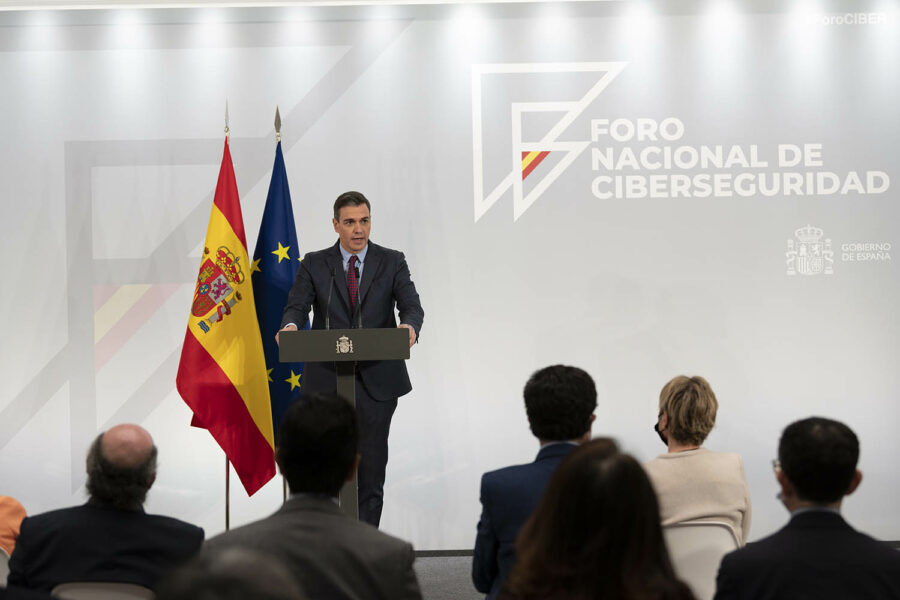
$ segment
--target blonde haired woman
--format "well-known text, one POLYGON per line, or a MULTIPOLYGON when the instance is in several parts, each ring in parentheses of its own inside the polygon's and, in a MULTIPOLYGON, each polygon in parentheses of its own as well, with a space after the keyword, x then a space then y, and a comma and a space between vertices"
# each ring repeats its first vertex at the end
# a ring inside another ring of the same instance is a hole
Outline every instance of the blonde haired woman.
POLYGON ((645 464, 645 468, 657 493, 663 525, 692 520, 724 521, 731 525, 741 545, 746 543, 751 521, 751 503, 741 458, 738 454, 715 452, 703 447, 703 443, 715 424, 718 403, 710 384, 702 377, 677 376, 668 382, 660 392, 658 420, 655 429, 669 451, 645 464))

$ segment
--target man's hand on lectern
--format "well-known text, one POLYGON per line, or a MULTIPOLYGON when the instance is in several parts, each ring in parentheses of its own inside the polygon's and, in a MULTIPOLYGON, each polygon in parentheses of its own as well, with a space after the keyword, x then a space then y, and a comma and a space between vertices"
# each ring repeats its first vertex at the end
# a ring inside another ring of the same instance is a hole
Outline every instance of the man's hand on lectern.
POLYGON ((294 324, 288 324, 280 330, 280 331, 276 333, 275 340, 276 338, 276 344, 279 344, 279 335, 281 331, 297 331, 298 327, 294 324))
POLYGON ((409 330, 409 341, 410 349, 415 343, 417 338, 417 334, 412 326, 407 324, 400 324, 397 328, 405 328, 409 330))

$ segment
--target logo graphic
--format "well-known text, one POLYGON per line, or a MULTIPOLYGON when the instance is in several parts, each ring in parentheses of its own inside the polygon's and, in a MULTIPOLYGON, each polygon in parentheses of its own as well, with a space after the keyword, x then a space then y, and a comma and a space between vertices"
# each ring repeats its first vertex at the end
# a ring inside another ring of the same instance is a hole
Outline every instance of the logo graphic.
MULTIPOLYGON (((237 285, 243 283, 245 279, 237 258, 226 246, 220 246, 215 255, 215 262, 210 258, 206 258, 201 266, 191 310, 192 315, 200 318, 198 325, 204 332, 208 332, 213 323, 220 321, 231 312, 231 308, 242 299, 240 292, 233 288, 237 285), (208 319, 204 318, 212 311, 216 311, 208 319)), ((204 254, 209 254, 209 248, 204 248, 204 254)))
POLYGON ((346 336, 341 336, 336 342, 336 353, 340 354, 353 353, 353 342, 346 336))
POLYGON ((515 221, 529 208, 589 145, 589 141, 559 141, 560 136, 584 111, 625 67, 625 62, 592 62, 588 63, 521 63, 472 65, 473 159, 474 191, 474 222, 478 221, 506 192, 512 190, 515 221), (515 102, 511 104, 512 123, 508 159, 511 168, 485 197, 484 190, 492 184, 485 183, 483 132, 482 99, 483 79, 490 76, 541 73, 597 73, 598 79, 580 99, 568 101, 529 102, 515 102), (561 115, 539 141, 522 141, 523 116, 531 113, 557 113, 561 115), (551 152, 564 153, 559 161, 525 195, 523 182, 551 152))
POLYGON ((808 225, 794 231, 795 239, 787 239, 788 249, 786 253, 787 274, 792 276, 798 273, 802 275, 817 275, 823 273, 827 275, 833 274, 833 253, 831 249, 831 239, 827 238, 822 242, 824 230, 808 225))

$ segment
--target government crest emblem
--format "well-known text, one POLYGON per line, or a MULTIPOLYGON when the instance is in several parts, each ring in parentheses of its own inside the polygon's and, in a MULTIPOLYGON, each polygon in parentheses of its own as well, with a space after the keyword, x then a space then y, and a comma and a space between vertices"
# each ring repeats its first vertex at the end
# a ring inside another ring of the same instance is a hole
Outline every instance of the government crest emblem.
POLYGON ((795 230, 795 239, 787 240, 788 248, 786 255, 787 275, 794 275, 798 273, 804 275, 833 274, 833 252, 831 248, 831 239, 822 239, 824 233, 822 229, 808 225, 795 230))
POLYGON ((353 353, 353 342, 346 336, 341 336, 336 342, 336 353, 340 354, 353 353))
MULTIPOLYGON (((220 320, 230 313, 233 306, 242 299, 240 292, 236 290, 236 286, 244 282, 245 278, 237 258, 226 246, 220 246, 214 256, 205 258, 200 269, 191 310, 192 315, 200 318, 199 326, 204 332, 208 332, 211 325, 220 320)), ((209 255, 209 249, 205 248, 204 254, 209 255)))

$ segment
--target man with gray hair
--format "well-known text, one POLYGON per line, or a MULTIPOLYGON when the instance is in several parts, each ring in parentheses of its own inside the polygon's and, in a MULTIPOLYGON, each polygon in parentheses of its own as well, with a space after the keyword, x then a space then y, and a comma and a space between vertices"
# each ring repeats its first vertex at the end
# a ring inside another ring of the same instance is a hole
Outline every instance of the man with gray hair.
POLYGON ((143 507, 146 495, 155 480, 157 450, 149 433, 138 425, 124 424, 112 428, 95 439, 87 455, 87 487, 90 498, 85 505, 57 510, 26 518, 22 523, 19 537, 10 561, 9 585, 50 592, 58 584, 70 582, 115 582, 136 584, 153 589, 163 572, 188 560, 199 551, 203 540, 203 529, 169 517, 145 514, 143 507))

